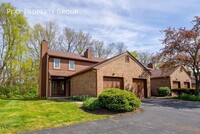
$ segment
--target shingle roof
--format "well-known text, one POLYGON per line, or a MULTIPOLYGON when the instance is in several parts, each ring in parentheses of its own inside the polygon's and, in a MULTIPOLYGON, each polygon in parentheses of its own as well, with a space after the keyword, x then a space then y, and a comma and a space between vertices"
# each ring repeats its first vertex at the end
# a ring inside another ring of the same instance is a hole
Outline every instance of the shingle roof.
POLYGON ((166 72, 164 72, 160 69, 156 69, 154 70, 150 70, 151 74, 151 78, 165 77, 167 77, 171 75, 175 70, 175 69, 170 70, 166 72))
POLYGON ((76 72, 67 71, 53 70, 49 70, 49 74, 52 76, 63 76, 67 77, 75 73, 76 72))
MULTIPOLYGON (((177 66, 179 67, 176 67, 167 71, 163 71, 162 69, 154 69, 148 68, 151 73, 151 78, 157 78, 164 77, 168 77, 176 70, 181 66, 177 66)), ((181 68, 188 74, 184 67, 181 68)))
POLYGON ((85 61, 96 62, 98 63, 99 62, 106 60, 106 59, 94 57, 91 58, 93 59, 86 58, 78 54, 66 52, 64 52, 56 50, 48 50, 48 55, 58 57, 68 58, 73 59, 85 61))

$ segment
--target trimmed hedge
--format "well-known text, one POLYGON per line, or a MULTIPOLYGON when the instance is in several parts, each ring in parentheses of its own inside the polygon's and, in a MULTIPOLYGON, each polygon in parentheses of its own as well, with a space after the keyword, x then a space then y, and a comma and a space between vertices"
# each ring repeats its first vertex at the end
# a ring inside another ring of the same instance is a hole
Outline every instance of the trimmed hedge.
POLYGON ((101 109, 101 104, 98 98, 90 98, 86 100, 83 102, 83 108, 90 111, 99 110, 101 109))
POLYGON ((196 96, 198 95, 185 94, 184 93, 182 94, 177 98, 183 100, 196 101, 200 101, 200 95, 196 96))
POLYGON ((185 88, 178 88, 174 89, 171 89, 171 92, 175 92, 179 97, 181 94, 188 94, 195 95, 195 89, 185 88))
POLYGON ((161 96, 168 96, 171 92, 170 88, 166 86, 164 87, 159 87, 157 91, 158 95, 161 96))
POLYGON ((132 111, 140 107, 141 103, 140 99, 137 98, 133 93, 126 90, 122 90, 117 88, 108 88, 108 89, 102 92, 99 96, 99 100, 101 103, 103 108, 110 109, 108 110, 115 111, 124 112, 128 111, 132 111))

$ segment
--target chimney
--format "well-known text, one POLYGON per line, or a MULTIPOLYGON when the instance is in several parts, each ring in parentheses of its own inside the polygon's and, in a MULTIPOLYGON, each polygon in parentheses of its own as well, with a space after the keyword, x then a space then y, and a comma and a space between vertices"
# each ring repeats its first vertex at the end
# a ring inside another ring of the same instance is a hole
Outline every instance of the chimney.
POLYGON ((46 97, 46 89, 47 85, 46 81, 47 77, 47 58, 48 42, 45 40, 44 39, 41 43, 40 52, 40 80, 39 89, 38 96, 41 97, 46 97))
POLYGON ((92 51, 93 50, 87 49, 84 53, 84 57, 87 58, 92 59, 93 56, 92 51))
POLYGON ((45 40, 44 39, 41 43, 41 53, 40 51, 41 55, 40 54, 41 58, 40 56, 41 59, 47 52, 48 48, 48 42, 45 40))
POLYGON ((149 68, 154 69, 154 64, 150 62, 147 66, 149 68))

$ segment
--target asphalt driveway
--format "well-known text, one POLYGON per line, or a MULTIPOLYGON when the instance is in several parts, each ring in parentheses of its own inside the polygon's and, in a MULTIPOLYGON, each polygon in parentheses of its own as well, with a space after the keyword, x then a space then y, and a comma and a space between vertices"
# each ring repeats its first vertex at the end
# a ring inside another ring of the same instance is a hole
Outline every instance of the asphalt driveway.
POLYGON ((44 130, 39 131, 31 132, 31 134, 200 134, 200 102, 193 102, 176 100, 166 99, 147 99, 143 101, 142 109, 143 107, 144 112, 133 114, 123 115, 115 118, 97 121, 74 125, 63 127, 44 130))

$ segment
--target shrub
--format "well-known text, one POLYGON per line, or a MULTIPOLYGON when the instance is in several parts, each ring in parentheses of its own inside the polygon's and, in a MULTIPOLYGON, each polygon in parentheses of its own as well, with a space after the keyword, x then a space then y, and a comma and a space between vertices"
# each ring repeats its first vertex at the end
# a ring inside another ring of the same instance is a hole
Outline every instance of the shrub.
POLYGON ((70 96, 69 99, 72 100, 80 101, 84 101, 92 97, 87 95, 83 95, 81 96, 70 96))
POLYGON ((136 109, 140 107, 141 103, 141 101, 132 93, 126 90, 123 90, 115 88, 110 88, 102 92, 99 96, 99 101, 101 102, 102 106, 103 107, 113 111, 118 111, 122 112, 131 111, 136 109))
POLYGON ((92 111, 101 109, 101 104, 98 98, 90 98, 86 100, 83 102, 83 108, 87 110, 92 111))
POLYGON ((200 101, 200 95, 197 95, 185 94, 184 93, 182 94, 177 98, 183 100, 196 101, 200 101))
POLYGON ((157 91, 158 95, 161 96, 168 96, 171 92, 169 87, 159 87, 157 91))
POLYGON ((11 87, 9 86, 1 86, 0 89, 0 97, 3 98, 10 98, 11 94, 10 96, 11 92, 11 87))
POLYGON ((195 95, 195 89, 185 88, 175 88, 177 89, 172 89, 171 92, 175 92, 178 96, 184 93, 185 94, 190 94, 195 95))
POLYGON ((0 86, 0 98, 6 98, 21 99, 25 99, 23 98, 27 99, 36 98, 37 96, 37 85, 33 85, 28 87, 29 86, 19 85, 15 85, 9 86, 11 85, 7 85, 3 86, 0 86))

